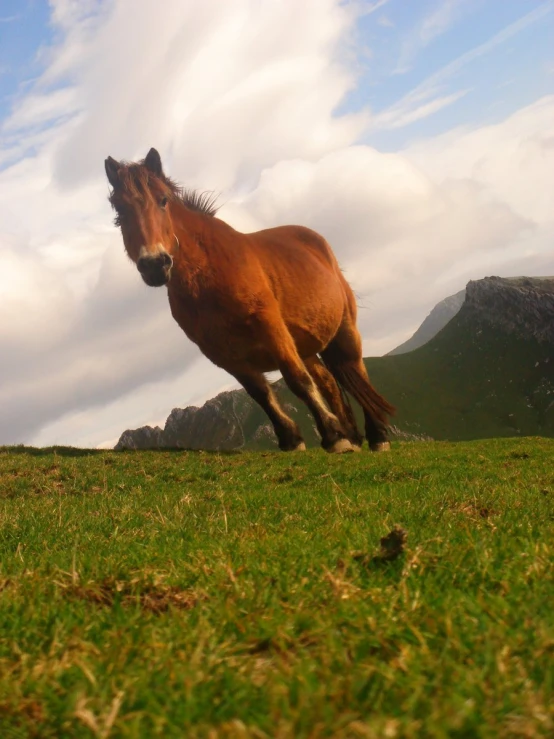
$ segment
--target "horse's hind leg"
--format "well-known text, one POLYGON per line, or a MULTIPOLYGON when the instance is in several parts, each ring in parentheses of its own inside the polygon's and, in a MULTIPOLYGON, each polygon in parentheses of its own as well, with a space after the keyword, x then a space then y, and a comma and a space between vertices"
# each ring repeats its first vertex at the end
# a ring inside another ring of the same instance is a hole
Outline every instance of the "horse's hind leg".
POLYGON ((350 404, 348 400, 341 391, 335 379, 331 373, 317 356, 313 356, 304 360, 305 365, 319 389, 321 394, 331 410, 337 417, 355 450, 359 450, 363 442, 363 437, 360 433, 350 404))
POLYGON ((280 449, 284 451, 302 450, 306 449, 300 430, 297 425, 282 409, 273 391, 265 377, 261 372, 252 371, 235 375, 248 394, 260 405, 270 419, 277 437, 280 449))
POLYGON ((371 385, 362 357, 361 338, 353 320, 347 318, 328 347, 322 353, 323 360, 339 384, 352 395, 362 407, 364 413, 366 437, 370 447, 374 451, 385 451, 390 449, 390 444, 388 440, 388 416, 394 413, 394 407, 387 402, 371 385))

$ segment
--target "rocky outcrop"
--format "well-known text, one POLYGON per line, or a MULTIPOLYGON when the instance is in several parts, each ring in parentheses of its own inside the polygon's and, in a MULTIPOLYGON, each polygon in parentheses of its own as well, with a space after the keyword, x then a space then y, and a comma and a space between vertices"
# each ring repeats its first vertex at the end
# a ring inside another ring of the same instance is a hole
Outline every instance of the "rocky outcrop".
POLYGON ((446 298, 436 305, 428 315, 412 337, 388 353, 394 355, 406 353, 416 349, 430 341, 438 332, 444 328, 459 311, 464 303, 466 291, 464 289, 453 295, 446 298))
MULTIPOLYGON (((196 450, 222 451, 242 448, 246 442, 244 428, 251 416, 259 413, 258 407, 243 390, 234 390, 221 393, 205 403, 202 407, 190 406, 183 409, 173 409, 168 417, 163 430, 159 428, 143 427, 135 431, 129 430, 124 432, 114 449, 178 448, 196 450)), ((256 424, 255 440, 265 440, 266 446, 276 443, 272 428, 267 424, 256 424)))
POLYGON ((155 427, 145 426, 137 429, 124 431, 114 448, 117 450, 130 449, 156 449, 163 446, 162 438, 163 434, 163 430, 158 426, 155 427))
POLYGON ((481 280, 469 282, 466 289, 466 298, 464 306, 464 312, 467 318, 482 322, 499 329, 506 333, 512 333, 522 338, 533 338, 540 342, 554 343, 554 277, 533 278, 525 277, 509 278, 487 277, 481 280))
POLYGON ((222 393, 207 402, 200 408, 192 406, 184 409, 173 409, 166 422, 163 434, 163 442, 166 447, 194 449, 219 450, 227 450, 241 448, 245 442, 242 424, 253 401, 248 397, 244 391, 236 390, 222 393))

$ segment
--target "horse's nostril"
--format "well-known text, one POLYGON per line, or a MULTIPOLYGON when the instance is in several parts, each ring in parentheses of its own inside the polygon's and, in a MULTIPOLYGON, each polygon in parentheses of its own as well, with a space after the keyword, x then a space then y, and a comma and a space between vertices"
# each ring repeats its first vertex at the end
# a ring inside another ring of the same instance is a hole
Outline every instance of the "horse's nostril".
POLYGON ((164 266, 169 267, 171 267, 173 263, 173 260, 170 254, 166 253, 165 252, 162 256, 164 266))

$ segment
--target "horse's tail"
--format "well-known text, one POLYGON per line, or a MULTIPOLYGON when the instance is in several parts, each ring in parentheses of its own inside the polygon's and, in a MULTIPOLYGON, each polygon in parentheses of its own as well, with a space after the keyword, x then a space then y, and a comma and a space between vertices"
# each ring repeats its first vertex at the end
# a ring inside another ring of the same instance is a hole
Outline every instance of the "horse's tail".
POLYGON ((367 412, 386 426, 388 426, 388 417, 394 414, 396 409, 381 395, 374 389, 366 375, 359 370, 354 364, 344 364, 327 364, 328 368, 335 378, 341 388, 349 393, 362 406, 363 410, 367 412))

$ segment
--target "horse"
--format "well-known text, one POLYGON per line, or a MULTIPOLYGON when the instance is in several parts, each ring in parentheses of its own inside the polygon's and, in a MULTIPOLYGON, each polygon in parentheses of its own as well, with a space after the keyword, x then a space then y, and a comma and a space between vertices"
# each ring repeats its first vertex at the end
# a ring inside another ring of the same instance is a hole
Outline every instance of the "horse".
POLYGON ((357 309, 355 298, 327 241, 319 234, 303 226, 288 225, 242 234, 217 217, 214 195, 181 187, 164 173, 159 153, 152 147, 143 161, 129 163, 108 157, 104 166, 111 189, 108 199, 116 213, 115 224, 120 228, 125 249, 147 286, 166 286, 172 316, 187 336, 209 360, 232 375, 267 414, 273 426, 281 451, 306 449, 300 428, 284 411, 264 373, 279 370, 287 386, 311 411, 325 451, 338 453, 360 450, 362 442, 347 392, 363 407, 366 437, 371 451, 389 451, 389 417, 395 410, 371 385, 362 359, 361 338, 356 325, 357 309))

